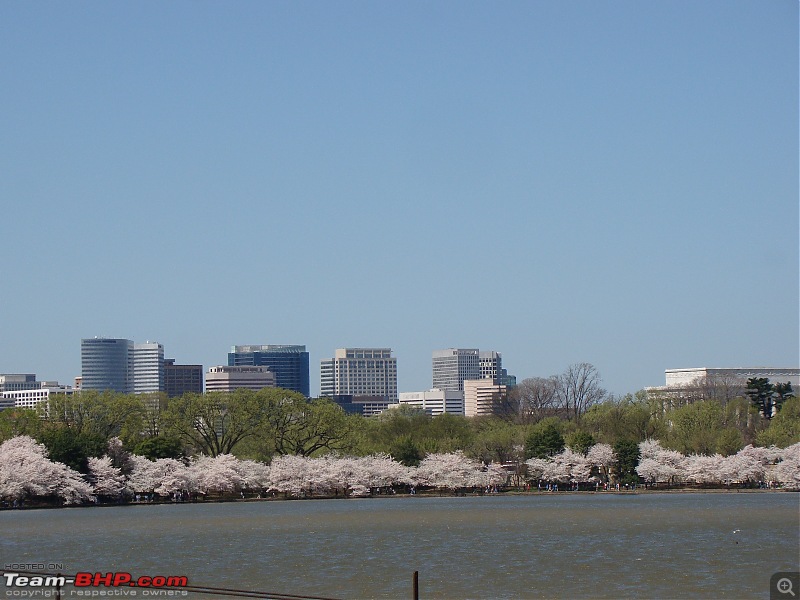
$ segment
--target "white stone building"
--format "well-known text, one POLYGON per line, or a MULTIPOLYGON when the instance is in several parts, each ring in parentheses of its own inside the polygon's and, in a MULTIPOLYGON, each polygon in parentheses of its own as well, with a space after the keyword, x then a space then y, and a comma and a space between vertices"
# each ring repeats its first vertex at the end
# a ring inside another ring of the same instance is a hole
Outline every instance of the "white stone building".
POLYGON ((331 398, 338 396, 365 396, 384 397, 391 405, 398 402, 397 384, 397 363, 390 348, 342 348, 336 350, 333 358, 321 360, 321 377, 320 396, 331 398))
POLYGON ((399 402, 400 406, 407 406, 423 410, 432 416, 436 416, 445 413, 461 415, 465 415, 464 406, 464 392, 435 389, 419 392, 405 392, 399 394, 399 402))

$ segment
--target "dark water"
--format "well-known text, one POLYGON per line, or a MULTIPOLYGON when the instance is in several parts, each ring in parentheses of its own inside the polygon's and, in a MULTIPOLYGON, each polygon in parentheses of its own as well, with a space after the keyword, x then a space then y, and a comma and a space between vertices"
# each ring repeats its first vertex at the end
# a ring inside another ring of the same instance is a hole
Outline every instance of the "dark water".
MULTIPOLYGON (((778 571, 796 571, 800 562, 800 495, 792 493, 676 493, 668 494, 564 494, 499 497, 433 498, 412 497, 341 500, 278 501, 16 511, 0 512, 1 561, 62 563, 67 574, 79 571, 129 571, 137 575, 187 575, 191 584, 343 598, 411 598, 413 570, 420 571, 420 598, 769 598, 769 576, 778 571)), ((10 590, 0 589, 0 597, 10 597, 10 590)))

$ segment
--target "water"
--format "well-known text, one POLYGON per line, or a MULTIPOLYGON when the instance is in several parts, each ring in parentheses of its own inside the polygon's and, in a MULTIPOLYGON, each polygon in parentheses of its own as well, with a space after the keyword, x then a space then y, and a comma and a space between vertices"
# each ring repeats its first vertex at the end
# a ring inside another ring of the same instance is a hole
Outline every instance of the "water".
POLYGON ((79 571, 129 571, 136 575, 187 575, 190 584, 342 598, 411 598, 413 570, 419 571, 421 598, 769 598, 769 578, 776 571, 797 571, 800 560, 800 495, 792 493, 650 493, 646 494, 564 494, 451 498, 404 497, 340 500, 275 501, 6 511, 0 513, 2 561, 62 563, 67 574, 79 571))

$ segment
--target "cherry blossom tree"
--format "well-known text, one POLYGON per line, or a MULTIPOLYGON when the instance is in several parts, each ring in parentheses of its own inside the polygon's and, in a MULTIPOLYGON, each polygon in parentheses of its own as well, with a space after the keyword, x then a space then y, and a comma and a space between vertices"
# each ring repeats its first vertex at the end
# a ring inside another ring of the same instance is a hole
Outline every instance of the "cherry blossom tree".
POLYGON ((78 472, 62 464, 48 460, 46 447, 28 436, 16 436, 0 444, 0 497, 21 501, 27 497, 58 497, 66 504, 77 504, 93 499, 91 487, 78 472))
POLYGON ((132 469, 128 479, 128 487, 136 493, 156 493, 162 496, 168 496, 177 492, 191 491, 191 473, 183 463, 175 459, 165 458, 152 461, 144 457, 136 455, 131 455, 132 469))
POLYGON ((223 494, 237 492, 241 490, 244 484, 244 480, 240 473, 240 467, 238 459, 230 454, 219 454, 213 457, 202 455, 194 459, 187 470, 192 486, 192 490, 203 494, 216 493, 223 494))
POLYGON ((683 480, 686 473, 685 468, 686 457, 679 452, 663 448, 658 440, 645 440, 639 444, 640 460, 635 472, 649 483, 673 483, 683 480))
POLYGON ((295 496, 300 496, 307 484, 308 459, 304 457, 293 455, 282 455, 274 458, 270 464, 269 479, 269 490, 295 496))
POLYGON ((786 448, 781 451, 781 459, 772 470, 771 479, 785 487, 795 489, 800 488, 800 442, 786 448))
POLYGON ((586 458, 590 465, 598 470, 600 474, 600 479, 607 482, 609 478, 610 467, 616 463, 616 456, 611 445, 603 443, 599 443, 592 446, 587 453, 586 458))
POLYGON ((482 486, 483 482, 482 474, 483 468, 479 462, 465 457, 462 451, 458 451, 451 453, 436 453, 430 454, 421 462, 414 475, 415 481, 419 484, 439 488, 444 488, 455 490, 460 488, 482 486))
POLYGON ((97 496, 112 499, 120 498, 126 494, 127 490, 126 478, 122 473, 121 469, 116 467, 112 464, 112 460, 108 455, 101 458, 93 457, 88 458, 89 479, 94 488, 94 492, 97 496))

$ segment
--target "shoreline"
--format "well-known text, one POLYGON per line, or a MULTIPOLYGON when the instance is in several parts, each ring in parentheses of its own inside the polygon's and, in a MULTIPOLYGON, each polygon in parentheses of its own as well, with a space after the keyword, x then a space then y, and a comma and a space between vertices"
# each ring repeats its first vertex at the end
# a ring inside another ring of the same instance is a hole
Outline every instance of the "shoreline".
POLYGON ((88 503, 76 505, 56 505, 41 503, 14 507, 10 506, 0 506, 0 512, 27 510, 103 508, 112 507, 133 507, 137 506, 186 505, 236 503, 300 501, 315 500, 376 500, 394 498, 468 498, 483 497, 498 498, 508 496, 522 497, 527 496, 547 496, 622 495, 626 496, 664 494, 717 494, 800 493, 800 489, 779 488, 775 489, 745 488, 697 488, 678 487, 670 488, 596 491, 592 490, 579 491, 569 490, 557 491, 533 490, 529 491, 519 490, 509 490, 496 493, 458 492, 451 493, 419 492, 415 494, 403 493, 359 496, 326 495, 299 497, 287 497, 281 496, 244 498, 238 497, 220 497, 176 502, 168 498, 151 501, 108 503, 88 503))

